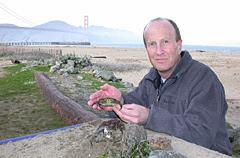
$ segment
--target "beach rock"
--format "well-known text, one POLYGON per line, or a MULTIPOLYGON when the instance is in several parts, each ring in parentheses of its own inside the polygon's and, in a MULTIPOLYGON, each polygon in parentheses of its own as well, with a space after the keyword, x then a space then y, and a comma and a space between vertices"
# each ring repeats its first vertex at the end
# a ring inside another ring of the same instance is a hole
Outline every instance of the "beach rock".
MULTIPOLYGON (((44 61, 44 65, 50 65, 50 66, 55 64, 58 65, 60 65, 56 63, 56 59, 45 59, 44 61)), ((60 63, 60 62, 59 61, 59 63, 60 63)))
POLYGON ((127 82, 123 82, 123 83, 126 88, 130 88, 135 86, 131 83, 126 81, 127 82))
POLYGON ((86 57, 77 57, 74 61, 76 65, 75 67, 80 67, 78 68, 83 67, 81 68, 86 67, 90 65, 91 65, 91 63, 90 58, 86 57))
POLYGON ((226 122, 227 125, 227 129, 234 129, 230 123, 226 122))
POLYGON ((11 62, 14 64, 21 64, 21 62, 17 59, 11 59, 11 62))
POLYGON ((127 146, 127 147, 131 149, 132 148, 137 144, 141 142, 142 140, 146 140, 147 139, 147 135, 146 131, 143 126, 140 126, 136 124, 132 123, 129 123, 125 124, 125 130, 123 136, 123 141, 127 146))
POLYGON ((83 77, 79 75, 78 74, 77 79, 82 80, 83 78, 83 77))
POLYGON ((122 81, 122 78, 118 77, 116 77, 116 81, 114 82, 118 82, 118 83, 122 81))
POLYGON ((230 142, 233 142, 234 141, 234 137, 236 133, 237 132, 233 129, 229 129, 227 130, 228 134, 228 135, 230 142))
POLYGON ((107 155, 104 156, 111 157, 117 156, 115 155, 119 153, 125 154, 129 153, 134 146, 142 141, 147 139, 147 133, 145 129, 143 127, 133 123, 126 123, 122 121, 119 119, 110 119, 112 120, 105 121, 102 123, 90 138, 91 144, 92 144, 94 148, 101 147, 102 147, 102 151, 103 149, 107 155))
POLYGON ((67 64, 71 66, 72 67, 76 66, 75 65, 74 60, 67 60, 67 64))
POLYGON ((240 139, 240 127, 236 129, 235 128, 235 132, 236 132, 234 136, 234 140, 232 141, 235 141, 239 139, 240 139))
POLYGON ((239 138, 231 144, 232 150, 233 151, 239 153, 240 153, 240 138, 239 138))
POLYGON ((21 72, 25 71, 29 71, 31 69, 28 67, 22 67, 21 72))
POLYGON ((236 152, 240 152, 240 127, 236 129, 228 129, 228 133, 229 139, 231 143, 232 149, 232 151, 236 152))
POLYGON ((60 61, 55 61, 55 65, 60 65, 61 67, 62 63, 61 61, 60 61))
POLYGON ((154 139, 150 139, 148 140, 149 142, 150 147, 156 150, 160 150, 158 149, 164 150, 168 149, 172 150, 173 148, 171 144, 171 140, 168 139, 164 137, 158 137, 154 139))
POLYGON ((39 65, 43 65, 43 62, 39 61, 41 62, 37 61, 34 61, 29 63, 28 62, 27 67, 38 67, 39 65))
POLYGON ((53 65, 55 66, 51 66, 50 71, 52 73, 56 72, 56 71, 60 70, 60 65, 53 65))
POLYGON ((115 82, 116 80, 116 78, 114 74, 112 74, 114 73, 106 70, 100 70, 102 71, 98 71, 95 75, 95 77, 102 79, 106 81, 111 81, 115 82))
POLYGON ((72 66, 71 66, 67 68, 67 72, 70 74, 77 74, 78 72, 79 71, 72 66))
POLYGON ((186 158, 186 157, 177 152, 176 151, 167 149, 168 150, 157 150, 151 151, 151 152, 148 158, 186 158))
MULTIPOLYGON (((99 67, 95 65, 94 65, 90 67, 89 68, 91 68, 90 72, 92 72, 94 74, 98 73, 99 71, 103 70, 99 67)), ((88 68, 88 67, 87 68, 88 68)))

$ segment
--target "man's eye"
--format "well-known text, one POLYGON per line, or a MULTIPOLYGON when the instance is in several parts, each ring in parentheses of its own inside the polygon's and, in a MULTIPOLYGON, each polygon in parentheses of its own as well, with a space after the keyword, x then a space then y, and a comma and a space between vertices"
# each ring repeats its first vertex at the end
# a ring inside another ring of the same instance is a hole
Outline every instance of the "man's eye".
POLYGON ((154 46, 156 44, 154 43, 149 43, 149 46, 154 46))
POLYGON ((170 41, 166 40, 165 39, 164 43, 168 43, 170 41))

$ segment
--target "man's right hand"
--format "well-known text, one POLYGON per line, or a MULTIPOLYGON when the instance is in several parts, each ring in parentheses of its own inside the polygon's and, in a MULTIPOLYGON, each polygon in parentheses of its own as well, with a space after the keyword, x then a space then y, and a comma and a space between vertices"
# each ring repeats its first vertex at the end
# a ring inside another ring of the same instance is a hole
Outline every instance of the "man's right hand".
MULTIPOLYGON (((102 89, 98 91, 93 94, 89 97, 90 100, 88 101, 88 105, 93 107, 93 109, 94 109, 98 108, 99 110, 103 109, 101 108, 96 104, 93 104, 98 101, 100 100, 98 99, 109 98, 113 98, 120 101, 121 103, 122 104, 123 104, 123 100, 121 92, 115 87, 113 86, 111 86, 107 84, 104 85, 99 88, 102 89)), ((103 108, 104 110, 108 111, 112 111, 113 107, 107 107, 103 108)))

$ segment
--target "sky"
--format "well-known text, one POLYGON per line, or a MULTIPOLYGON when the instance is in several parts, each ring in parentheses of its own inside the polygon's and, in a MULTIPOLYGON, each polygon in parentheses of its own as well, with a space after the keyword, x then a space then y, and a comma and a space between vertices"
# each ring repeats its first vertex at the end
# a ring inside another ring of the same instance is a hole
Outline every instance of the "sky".
POLYGON ((142 36, 143 29, 148 22, 152 19, 159 17, 169 18, 176 22, 180 30, 184 45, 205 45, 228 46, 235 46, 240 47, 240 24, 239 20, 240 12, 239 6, 240 2, 239 0, 143 0, 145 1, 137 0, 66 0, 68 1, 53 0, 0 0, 0 24, 6 24, 4 23, 14 24, 21 27, 31 27, 49 22, 50 21, 59 20, 75 26, 84 26, 84 16, 88 15, 90 27, 92 25, 131 31, 140 36, 142 36))

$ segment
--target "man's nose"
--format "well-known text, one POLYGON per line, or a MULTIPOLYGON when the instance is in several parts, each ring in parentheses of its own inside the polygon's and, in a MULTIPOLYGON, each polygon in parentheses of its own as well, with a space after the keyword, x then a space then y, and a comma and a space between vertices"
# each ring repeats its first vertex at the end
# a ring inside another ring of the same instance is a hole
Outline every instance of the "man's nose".
POLYGON ((164 53, 164 49, 162 45, 160 44, 158 44, 156 48, 156 54, 159 55, 163 54, 164 53))

